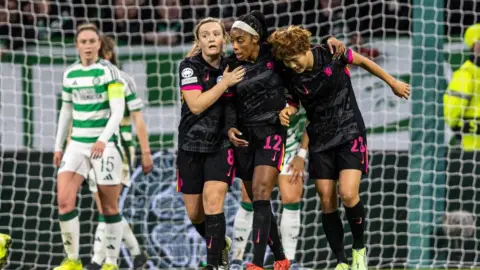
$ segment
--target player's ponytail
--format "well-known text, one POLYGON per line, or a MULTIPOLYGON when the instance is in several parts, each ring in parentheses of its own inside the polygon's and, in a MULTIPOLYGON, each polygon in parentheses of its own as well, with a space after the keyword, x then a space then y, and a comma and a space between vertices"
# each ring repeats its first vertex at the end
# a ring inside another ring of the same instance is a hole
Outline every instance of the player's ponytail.
POLYGON ((257 10, 255 10, 251 12, 251 15, 257 19, 258 23, 258 27, 261 31, 260 36, 260 41, 263 42, 267 40, 269 35, 268 32, 268 27, 264 14, 257 10))
POLYGON ((265 42, 268 38, 269 35, 268 30, 268 26, 265 19, 264 14, 259 11, 255 10, 240 17, 239 20, 234 23, 232 27, 234 28, 238 28, 251 34, 259 37, 259 42, 265 42))
POLYGON ((191 57, 196 55, 200 53, 201 52, 201 48, 199 44, 199 31, 201 26, 207 23, 212 23, 210 22, 218 23, 221 27, 224 37, 225 43, 229 42, 228 34, 226 30, 224 25, 220 19, 211 17, 207 17, 207 18, 202 19, 196 26, 194 30, 194 36, 195 40, 193 45, 192 46, 192 47, 186 55, 185 57, 191 57))

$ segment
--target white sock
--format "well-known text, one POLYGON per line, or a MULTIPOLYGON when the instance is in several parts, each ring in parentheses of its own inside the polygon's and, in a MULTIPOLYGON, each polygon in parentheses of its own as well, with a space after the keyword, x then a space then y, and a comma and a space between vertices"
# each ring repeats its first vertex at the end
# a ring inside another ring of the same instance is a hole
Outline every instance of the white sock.
POLYGON ((123 224, 121 216, 119 214, 112 216, 105 216, 106 226, 105 230, 106 240, 106 264, 117 265, 118 261, 119 253, 122 240, 123 230, 124 224, 123 224))
POLYGON ((284 205, 281 220, 280 230, 285 256, 290 260, 294 260, 296 252, 298 239, 300 231, 300 209, 296 210, 288 210, 284 205))
POLYGON ((134 257, 140 254, 140 251, 139 244, 130 226, 126 220, 125 218, 122 219, 123 227, 123 243, 125 246, 129 251, 131 256, 134 257))
POLYGON ((71 212, 63 215, 59 215, 62 239, 65 251, 69 259, 78 260, 79 256, 79 237, 80 239, 79 233, 80 229, 78 213, 75 209, 71 212))
POLYGON ((94 253, 92 258, 92 262, 98 264, 98 265, 102 265, 104 260, 105 260, 106 254, 106 248, 105 241, 106 243, 105 233, 106 223, 104 222, 99 222, 97 226, 94 241, 94 245, 93 249, 94 253))
POLYGON ((252 204, 242 202, 239 207, 234 221, 234 249, 233 247, 234 253, 234 260, 239 260, 243 261, 244 254, 246 245, 247 245, 252 228, 253 220, 253 209, 252 204))

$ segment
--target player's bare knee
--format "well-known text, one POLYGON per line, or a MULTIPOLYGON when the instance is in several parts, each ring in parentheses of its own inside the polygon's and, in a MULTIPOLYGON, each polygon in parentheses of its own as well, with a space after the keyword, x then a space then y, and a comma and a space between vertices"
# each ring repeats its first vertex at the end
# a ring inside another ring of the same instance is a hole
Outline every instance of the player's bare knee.
POLYGON ((204 186, 202 198, 203 202, 204 211, 208 214, 217 214, 222 212, 224 199, 228 190, 228 184, 224 182, 218 181, 207 181, 204 186))
POLYGON ((283 205, 287 204, 300 203, 301 199, 301 195, 288 193, 282 193, 281 196, 281 200, 283 205))
POLYGON ((58 196, 57 199, 58 208, 58 212, 61 214, 65 214, 70 212, 74 210, 75 206, 75 200, 71 200, 73 199, 66 197, 68 196, 58 196))
POLYGON ((270 200, 271 192, 272 189, 269 187, 268 183, 262 182, 264 183, 254 183, 253 190, 253 199, 254 201, 263 200, 270 200))
POLYGON ((326 197, 321 197, 321 204, 322 212, 325 213, 331 213, 337 210, 338 207, 337 200, 331 196, 324 196, 326 197))
POLYGON ((194 224, 198 224, 202 223, 205 219, 205 215, 204 215, 203 211, 196 211, 188 210, 187 208, 187 215, 190 221, 194 224))
POLYGON ((359 193, 354 190, 344 190, 340 189, 340 196, 343 204, 348 207, 352 207, 356 205, 358 203, 359 199, 359 193))
POLYGON ((225 194, 212 192, 213 193, 206 193, 204 196, 203 200, 204 208, 205 212, 210 214, 223 212, 222 211, 223 207, 223 203, 225 194))
POLYGON ((115 202, 103 202, 102 206, 103 214, 108 216, 113 215, 115 215, 119 213, 118 204, 115 202))

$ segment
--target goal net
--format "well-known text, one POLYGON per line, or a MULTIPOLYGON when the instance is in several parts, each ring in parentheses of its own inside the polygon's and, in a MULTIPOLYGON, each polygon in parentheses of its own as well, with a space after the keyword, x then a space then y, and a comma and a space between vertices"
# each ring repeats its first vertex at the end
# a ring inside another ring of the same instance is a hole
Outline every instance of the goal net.
MULTIPOLYGON (((444 0, 443 6, 430 9, 421 4, 414 6, 412 0, 277 0, 273 1, 227 0, 94 0, 71 1, 49 0, 0 0, 0 162, 1 166, 0 205, 0 233, 11 234, 13 242, 8 269, 50 269, 58 265, 64 257, 58 220, 55 182, 56 170, 52 163, 57 118, 61 104, 61 84, 64 68, 77 59, 73 37, 75 27, 82 22, 95 22, 103 32, 116 38, 121 69, 130 74, 138 85, 137 94, 145 103, 144 114, 154 155, 154 172, 144 177, 139 166, 132 174, 133 186, 123 191, 120 200, 122 214, 130 222, 142 248, 150 254, 149 269, 166 269, 196 267, 205 256, 204 244, 187 219, 181 195, 175 191, 176 130, 179 120, 178 65, 190 47, 195 23, 206 16, 221 17, 228 29, 236 17, 256 8, 264 12, 271 30, 291 24, 303 25, 311 31, 314 41, 331 33, 363 55, 372 59, 395 77, 411 83, 413 78, 435 81, 449 81, 454 71, 471 56, 462 39, 465 29, 474 23, 480 7, 475 1, 444 0), (412 72, 416 62, 414 49, 422 49, 427 43, 413 44, 414 36, 444 41, 443 61, 422 60, 422 66, 440 68, 444 73, 425 77, 422 72, 412 72), (413 17, 417 14, 432 12, 445 15, 440 19, 432 20, 421 15, 413 17), (444 29, 442 36, 430 31, 431 27, 444 29), (413 25, 418 21, 426 27, 421 32, 413 25)), ((414 102, 397 99, 385 83, 359 68, 351 67, 351 77, 357 99, 368 129, 370 172, 361 182, 361 197, 367 212, 365 240, 367 244, 370 267, 385 268, 472 266, 480 263, 479 227, 480 201, 478 160, 474 152, 464 153, 453 133, 442 124, 419 129, 411 119, 443 122, 442 103, 422 97, 432 93, 443 94, 447 88, 413 88, 414 102), (418 130, 443 135, 444 141, 440 142, 424 137, 421 146, 435 147, 434 156, 423 154, 412 147, 413 133, 418 130), (439 110, 424 112, 424 118, 414 111, 417 106, 432 105, 439 110), (424 162, 444 165, 425 170, 424 162)), ((302 206, 301 231, 296 259, 304 268, 317 269, 335 266, 335 261, 327 242, 321 224, 321 205, 310 179, 305 184, 302 206)), ((97 215, 89 188, 83 187, 78 197, 81 224, 80 255, 85 265, 90 260, 97 215)), ((228 195, 225 206, 228 223, 227 234, 233 238, 232 224, 241 197, 237 180, 228 195)), ((346 250, 349 257, 352 237, 341 206, 340 210, 344 221, 346 250)), ((121 269, 127 269, 133 263, 127 251, 122 249, 121 269)), ((273 196, 274 209, 280 216, 282 208, 277 189, 273 196)), ((248 244, 245 261, 251 258, 251 248, 248 244)), ((267 255, 267 264, 272 265, 272 257, 267 255)), ((431 4, 431 0, 418 1, 431 4)))

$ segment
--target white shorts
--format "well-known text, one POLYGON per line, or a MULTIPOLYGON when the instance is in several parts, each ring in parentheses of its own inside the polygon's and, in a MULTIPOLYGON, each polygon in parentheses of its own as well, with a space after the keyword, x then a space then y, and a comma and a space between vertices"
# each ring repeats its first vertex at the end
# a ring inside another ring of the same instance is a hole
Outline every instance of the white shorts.
MULTIPOLYGON (((130 175, 131 173, 130 168, 134 169, 133 168, 135 160, 135 147, 131 146, 129 148, 130 159, 131 163, 129 167, 128 160, 129 159, 123 158, 122 170, 122 176, 121 183, 125 186, 130 187, 131 184, 130 179, 130 175)), ((94 193, 98 192, 97 184, 93 170, 90 170, 87 181, 88 181, 89 189, 92 193, 94 193)), ((123 148, 121 148, 122 154, 123 157, 126 157, 126 153, 123 148)))
MULTIPOLYGON (((297 151, 290 151, 292 152, 285 153, 285 156, 283 162, 283 167, 280 173, 280 175, 292 175, 292 172, 289 165, 290 163, 296 155, 297 153, 297 151)), ((308 159, 306 159, 305 162, 305 172, 309 171, 308 170, 308 159)), ((308 158, 308 155, 307 156, 308 158)))
POLYGON ((122 173, 123 167, 123 163, 120 149, 115 144, 110 142, 106 145, 102 158, 94 159, 90 158, 92 145, 74 141, 70 141, 64 154, 58 173, 69 171, 77 173, 83 176, 84 178, 88 178, 90 170, 92 170, 96 185, 117 185, 121 183, 123 175, 122 173))
POLYGON ((292 161, 296 154, 296 151, 291 152, 285 153, 284 159, 283 162, 282 169, 280 173, 280 175, 291 175, 292 173, 292 171, 290 171, 289 165, 291 161, 292 161))

